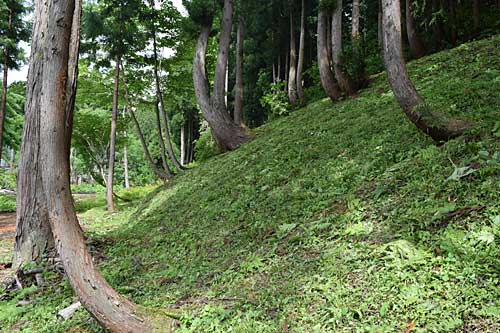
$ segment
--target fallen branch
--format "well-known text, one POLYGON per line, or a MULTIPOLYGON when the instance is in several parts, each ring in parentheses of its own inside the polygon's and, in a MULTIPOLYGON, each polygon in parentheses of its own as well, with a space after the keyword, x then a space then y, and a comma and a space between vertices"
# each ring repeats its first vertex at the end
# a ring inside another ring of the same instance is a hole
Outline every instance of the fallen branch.
POLYGON ((57 317, 63 320, 66 320, 72 317, 74 314, 82 305, 80 301, 79 301, 75 303, 74 303, 62 310, 57 313, 57 317))

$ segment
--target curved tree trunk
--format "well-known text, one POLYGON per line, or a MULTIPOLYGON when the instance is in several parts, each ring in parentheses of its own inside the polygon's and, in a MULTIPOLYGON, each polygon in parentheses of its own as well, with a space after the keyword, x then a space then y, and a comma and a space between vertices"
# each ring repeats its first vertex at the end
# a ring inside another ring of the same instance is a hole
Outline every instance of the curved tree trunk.
POLYGON ((301 17, 301 26, 300 35, 299 50, 299 54, 297 70, 297 94, 299 101, 300 105, 305 105, 306 103, 304 91, 303 80, 303 74, 305 46, 305 0, 302 0, 301 17))
MULTIPOLYGON (((241 15, 238 18, 237 36, 236 57, 236 81, 235 90, 234 113, 234 120, 237 125, 243 125, 243 65, 243 60, 244 26, 244 21, 241 15)), ((274 77, 274 64, 273 66, 273 79, 274 77)))
POLYGON ((122 61, 118 55, 115 60, 116 61, 114 79, 114 90, 113 97, 112 116, 111 120, 110 143, 109 159, 108 170, 108 179, 106 184, 107 188, 106 201, 107 199, 107 209, 109 213, 114 212, 115 205, 114 204, 113 190, 114 174, 115 152, 117 122, 119 90, 120 63, 122 61))
POLYGON ((288 80, 288 93, 289 101, 292 106, 296 106, 298 104, 297 87, 297 54, 295 36, 295 28, 293 11, 290 5, 290 58, 288 80))
POLYGON ((221 152, 235 150, 250 139, 250 137, 245 128, 234 123, 226 109, 224 97, 225 93, 225 77, 231 34, 233 4, 233 0, 224 0, 223 18, 221 21, 221 29, 213 92, 212 98, 209 93, 209 85, 205 67, 207 46, 212 24, 203 25, 197 42, 193 67, 193 78, 196 97, 203 114, 211 129, 214 138, 221 152))
POLYGON ((336 3, 335 9, 332 15, 332 56, 333 66, 336 78, 341 88, 349 95, 352 95, 356 92, 350 79, 343 69, 343 65, 341 60, 342 46, 342 14, 343 10, 342 5, 342 0, 337 0, 336 3))
POLYGON ((339 99, 341 94, 340 89, 335 79, 332 71, 330 66, 328 45, 330 44, 327 35, 328 17, 324 10, 320 10, 318 15, 317 38, 317 53, 318 63, 321 81, 324 90, 327 96, 334 102, 339 99))
MULTIPOLYGON (((71 0, 55 2, 44 2, 39 0, 33 40, 40 39, 43 46, 43 58, 31 57, 33 63, 43 62, 38 71, 30 74, 28 86, 39 80, 42 84, 40 106, 41 113, 40 136, 40 151, 42 170, 43 193, 47 201, 50 222, 56 245, 70 283, 82 303, 104 328, 112 332, 154 332, 152 321, 146 319, 138 307, 115 292, 96 269, 94 263, 85 246, 83 234, 74 211, 69 182, 69 146, 71 138, 71 125, 75 97, 81 3, 71 0)), ((37 54, 40 50, 34 49, 33 54, 37 54)), ((28 101, 35 96, 28 96, 28 101)))
POLYGON ((437 141, 449 140, 462 134, 469 126, 466 122, 454 119, 446 119, 442 114, 431 112, 420 95, 418 93, 408 75, 402 52, 400 0, 382 0, 383 20, 383 24, 384 60, 390 84, 397 100, 408 118, 422 131, 437 141))
POLYGON ((425 47, 423 42, 416 30, 415 23, 415 19, 414 19, 411 0, 405 0, 406 25, 407 34, 410 50, 413 58, 417 59, 423 57, 425 54, 425 47))

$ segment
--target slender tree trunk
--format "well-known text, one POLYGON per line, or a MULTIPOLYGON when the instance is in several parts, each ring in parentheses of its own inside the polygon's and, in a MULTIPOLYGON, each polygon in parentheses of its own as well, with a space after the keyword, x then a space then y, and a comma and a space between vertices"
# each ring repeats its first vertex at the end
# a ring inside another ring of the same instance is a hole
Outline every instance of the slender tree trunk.
POLYGON ((281 54, 279 54, 278 57, 277 74, 277 82, 280 82, 281 80, 281 54))
POLYGON ((305 0, 302 0, 301 17, 301 29, 300 33, 299 54, 297 72, 297 94, 299 101, 300 105, 305 105, 306 103, 304 91, 303 80, 303 74, 305 46, 305 18, 306 20, 305 13, 305 0))
POLYGON ((15 168, 15 150, 12 148, 11 147, 10 154, 10 158, 9 167, 10 171, 13 171, 15 168))
POLYGON ((129 179, 128 160, 128 156, 127 147, 125 144, 123 154, 124 173, 124 181, 125 189, 129 189, 130 187, 129 179))
POLYGON ((34 21, 31 51, 31 61, 29 67, 26 97, 25 116, 18 169, 16 200, 16 230, 13 259, 13 268, 17 270, 26 264, 33 262, 40 262, 44 256, 53 256, 55 252, 55 246, 48 218, 47 206, 42 185, 42 169, 39 152, 40 142, 40 134, 42 83, 38 78, 43 73, 43 64, 39 61, 33 61, 33 59, 43 59, 42 41, 38 38, 42 29, 40 19, 43 12, 42 2, 37 0, 37 6, 34 14, 38 19, 34 21))
POLYGON ((110 145, 108 170, 107 187, 107 193, 106 197, 107 201, 107 208, 109 213, 114 212, 115 207, 114 203, 113 190, 114 175, 115 153, 116 136, 118 107, 119 89, 120 65, 121 59, 118 55, 115 60, 116 64, 115 66, 114 83, 113 103, 112 110, 111 126, 110 137, 110 145))
MULTIPOLYGON (((153 22, 151 32, 153 40, 154 69, 156 92, 159 102, 161 111, 160 113, 162 118, 161 119, 163 122, 163 131, 165 135, 166 146, 168 154, 175 168, 180 172, 182 172, 182 168, 175 154, 172 143, 169 126, 169 122, 165 108, 164 104, 163 95, 160 82, 158 70, 157 42, 156 41, 156 30, 153 22)), ((152 1, 151 6, 154 10, 154 4, 152 1)))
POLYGON ((446 119, 442 114, 431 111, 429 107, 418 93, 415 88, 407 72, 402 50, 400 0, 382 0, 383 13, 384 49, 384 59, 390 84, 397 100, 408 118, 422 131, 437 141, 445 141, 460 135, 470 126, 466 122, 456 119, 446 119))
MULTIPOLYGON (((34 63, 43 62, 43 69, 35 75, 30 76, 29 86, 40 80, 42 84, 42 96, 40 102, 41 117, 40 132, 40 150, 42 170, 43 193, 46 199, 51 227, 64 268, 73 289, 84 306, 105 329, 111 332, 122 332, 145 333, 152 332, 160 327, 154 327, 152 323, 137 306, 114 291, 97 270, 86 248, 83 234, 74 211, 69 181, 69 148, 71 137, 71 127, 74 103, 79 40, 79 26, 81 10, 81 2, 69 1, 49 2, 37 1, 38 9, 35 23, 34 40, 40 39, 44 46, 43 57, 39 59, 31 57, 34 63)), ((28 100, 34 97, 28 95, 28 100)), ((37 53, 36 48, 32 54, 37 53)))
POLYGON ((293 11, 290 5, 290 64, 288 78, 288 93, 289 101, 292 106, 298 105, 297 86, 297 56, 295 32, 295 23, 293 11))
POLYGON ((289 72, 289 51, 287 48, 287 52, 285 56, 285 66, 284 70, 285 70, 284 78, 285 84, 284 89, 288 94, 288 90, 289 72))
POLYGON ((327 28, 329 20, 327 15, 324 10, 320 10, 318 16, 317 36, 317 41, 318 63, 321 81, 324 90, 327 96, 334 102, 339 99, 341 93, 330 66, 328 44, 330 44, 327 38, 327 28))
MULTIPOLYGON (((3 54, 4 58, 3 69, 2 92, 0 108, 0 160, 1 162, 3 147, 4 125, 6 113, 7 94, 8 80, 8 63, 9 53, 7 47, 4 47, 3 54)), ((12 11, 13 10, 9 9, 9 17, 8 28, 10 31, 12 24, 12 11)))
POLYGON ((335 9, 332 15, 332 56, 333 66, 336 78, 341 88, 349 95, 352 95, 356 92, 351 81, 347 74, 344 71, 342 62, 341 58, 342 50, 342 21, 343 5, 342 0, 337 0, 336 3, 335 9))
POLYGON ((203 114, 211 129, 214 138, 221 152, 235 150, 250 139, 246 129, 234 123, 233 119, 230 117, 224 104, 224 98, 225 76, 231 36, 233 5, 233 0, 224 0, 223 17, 221 21, 221 30, 219 42, 219 46, 212 97, 210 97, 208 80, 205 67, 207 46, 212 24, 203 25, 197 42, 194 62, 193 67, 193 78, 196 97, 203 114))
MULTIPOLYGON (((440 49, 443 47, 444 33, 444 26, 441 14, 436 17, 436 21, 434 26, 435 40, 435 45, 436 49, 440 49)), ((443 0, 432 0, 432 12, 433 16, 436 13, 440 12, 443 8, 443 0)))
POLYGON ((333 64, 332 53, 333 55, 332 48, 332 42, 331 44, 332 38, 332 30, 331 19, 331 15, 326 15, 326 13, 325 12, 325 16, 328 22, 326 26, 326 34, 328 43, 327 44, 328 54, 328 58, 330 66, 331 67, 333 68, 333 64))
MULTIPOLYGON (((126 72, 124 67, 122 67, 122 77, 124 85, 125 91, 125 97, 127 105, 127 108, 132 119, 136 130, 137 135, 141 143, 147 161, 149 165, 157 177, 164 181, 165 181, 173 176, 172 171, 168 168, 168 164, 162 171, 158 168, 152 158, 141 128, 131 104, 126 76, 126 72)), ((157 124, 159 124, 159 115, 157 111, 157 124)), ((161 128, 159 128, 160 134, 161 139, 161 128)), ((162 157, 165 157, 164 153, 162 157)), ((158 111, 158 108, 155 109, 158 111)))
POLYGON ((381 1, 383 0, 379 0, 378 20, 378 41, 381 51, 382 57, 383 59, 383 37, 382 18, 382 8, 381 1))
POLYGON ((186 153, 187 149, 186 144, 186 132, 185 134, 186 128, 186 123, 184 123, 181 126, 180 130, 181 129, 180 145, 181 143, 180 151, 181 155, 180 160, 181 164, 184 165, 186 164, 186 153))
POLYGON ((474 35, 476 35, 477 36, 480 32, 480 0, 473 0, 473 23, 474 35))
POLYGON ((455 0, 448 0, 448 23, 450 31, 450 42, 453 46, 457 44, 457 40, 456 17, 456 5, 455 0))
MULTIPOLYGON (((236 57, 236 82, 235 93, 234 116, 234 120, 237 125, 243 125, 243 65, 243 61, 244 53, 243 55, 244 32, 244 21, 241 15, 238 18, 237 36, 236 57)), ((273 68, 273 78, 274 76, 274 66, 273 68)))
POLYGON ((359 39, 360 35, 360 0, 353 0, 352 7, 352 23, 351 36, 353 41, 355 41, 359 39))
POLYGON ((425 54, 425 47, 423 42, 419 36, 416 30, 415 23, 415 19, 414 19, 411 0, 405 0, 406 26, 408 40, 411 53, 414 59, 422 58, 425 54))

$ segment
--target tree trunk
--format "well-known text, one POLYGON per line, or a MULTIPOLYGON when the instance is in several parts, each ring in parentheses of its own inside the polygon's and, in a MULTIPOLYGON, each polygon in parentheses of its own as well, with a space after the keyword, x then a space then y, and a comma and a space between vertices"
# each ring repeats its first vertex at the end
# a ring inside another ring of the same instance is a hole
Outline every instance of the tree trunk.
MULTIPOLYGON (((50 227, 45 197, 43 193, 41 174, 42 170, 39 152, 40 140, 40 134, 42 83, 38 78, 42 75, 43 66, 40 61, 31 61, 29 67, 28 82, 26 94, 25 116, 19 162, 18 171, 16 201, 16 230, 13 259, 13 268, 17 270, 28 263, 41 261, 43 256, 55 253, 54 241, 50 227)), ((42 41, 38 37, 42 28, 39 19, 34 21, 31 51, 31 59, 43 59, 42 41)), ((41 18, 43 8, 38 4, 35 13, 36 17, 41 18)))
MULTIPOLYGON (((235 93, 234 116, 234 120, 237 125, 243 125, 243 66, 243 60, 244 26, 244 21, 241 15, 238 18, 237 36, 236 57, 236 82, 235 93)), ((274 76, 274 64, 273 66, 273 78, 274 76)))
POLYGON ((414 59, 422 58, 425 54, 425 47, 423 42, 417 33, 415 25, 415 19, 414 19, 411 0, 405 0, 406 26, 408 40, 411 53, 414 59))
POLYGON ((281 54, 278 55, 277 73, 277 82, 281 82, 281 54))
POLYGON ((15 151, 12 147, 10 151, 10 156, 9 167, 10 171, 13 171, 15 168, 15 151))
POLYGON ((466 122, 456 119, 447 119, 441 114, 430 111, 429 107, 418 93, 408 75, 402 52, 401 25, 401 19, 400 4, 399 0, 382 0, 383 17, 384 49, 384 59, 390 84, 397 100, 408 118, 422 131, 431 137, 436 141, 445 141, 460 135, 470 126, 466 122))
POLYGON ((300 33, 299 54, 297 72, 297 94, 299 101, 300 105, 305 105, 306 103, 304 91, 303 80, 303 74, 305 46, 305 5, 305 0, 302 0, 301 17, 301 29, 300 33))
POLYGON ((338 85, 335 79, 330 66, 328 44, 330 44, 327 38, 327 28, 329 20, 327 15, 324 10, 320 10, 318 15, 317 40, 318 63, 321 81, 323 87, 327 96, 334 102, 339 99, 341 93, 338 85))
MULTIPOLYGON (((161 119, 163 122, 163 131, 165 135, 167 151, 172 163, 176 169, 180 172, 182 172, 182 168, 174 152, 171 138, 168 119, 164 104, 163 93, 161 87, 158 70, 158 57, 157 53, 156 30, 153 21, 151 28, 151 32, 153 40, 154 71, 157 98, 159 102, 161 110, 161 119)), ((155 9, 154 8, 154 2, 151 2, 151 8, 155 9)), ((162 140, 163 142, 163 135, 162 140)))
POLYGON ((124 181, 125 189, 129 189, 130 187, 129 179, 128 160, 128 156, 127 147, 125 144, 123 154, 124 173, 124 181))
MULTIPOLYGON (((111 332, 153 332, 155 328, 138 307, 115 292, 96 269, 94 263, 85 246, 83 233, 80 227, 73 207, 69 181, 69 146, 71 138, 71 127, 74 103, 79 40, 79 26, 81 11, 81 3, 71 0, 55 2, 45 2, 38 0, 33 42, 40 39, 43 46, 43 57, 39 58, 32 57, 32 63, 40 63, 40 71, 30 77, 28 87, 40 80, 42 84, 40 106, 40 150, 42 169, 43 194, 46 198, 51 227, 64 268, 72 287, 85 307, 105 329, 111 332)), ((35 48, 33 54, 40 52, 35 48)), ((28 101, 35 96, 29 96, 28 101)))
MULTIPOLYGON (((441 14, 436 17, 436 21, 434 26, 435 40, 435 45, 436 49, 440 49, 443 47, 444 33, 444 26, 441 14)), ((432 12, 433 16, 436 13, 440 12, 443 8, 443 0, 432 0, 432 12)))
POLYGON ((383 58, 383 37, 382 18, 382 8, 381 1, 383 0, 379 0, 378 17, 378 42, 381 50, 382 60, 383 58))
POLYGON ((359 40, 360 34, 360 0, 353 0, 352 9, 352 25, 351 36, 353 41, 355 41, 359 40))
MULTIPOLYGON (((124 85, 125 91, 125 97, 127 105, 127 108, 132 119, 136 130, 137 135, 140 141, 148 163, 155 174, 159 178, 164 181, 172 177, 172 173, 168 167, 168 165, 166 169, 161 170, 157 167, 152 158, 148 147, 139 123, 137 119, 134 111, 131 105, 128 89, 128 86, 126 76, 126 72, 124 67, 122 67, 122 77, 124 85)), ((159 122, 159 115, 157 111, 157 125, 159 122)), ((161 128, 160 131, 161 134, 161 128)))
POLYGON ((113 191, 114 172, 115 154, 116 133, 117 125, 118 102, 119 94, 119 87, 120 65, 121 60, 119 55, 115 58, 116 64, 115 63, 114 85, 113 101, 112 112, 111 124, 110 139, 110 145, 108 171, 108 179, 106 184, 107 188, 107 193, 106 197, 107 201, 107 209, 109 213, 113 213, 115 208, 114 202, 113 191))
POLYGON ((332 56, 333 66, 336 78, 341 88, 345 92, 349 95, 352 95, 356 92, 351 81, 344 71, 342 62, 341 58, 342 50, 342 19, 343 7, 342 0, 337 0, 336 3, 335 9, 332 15, 332 56))
POLYGON ((183 123, 180 129, 181 129, 180 145, 181 143, 180 152, 181 154, 180 161, 183 166, 186 165, 186 153, 187 149, 186 144, 186 132, 185 134, 186 129, 186 125, 187 124, 183 123))
POLYGON ((473 0, 473 23, 474 35, 477 36, 480 32, 480 0, 473 0))
POLYGON ((295 28, 293 11, 290 5, 290 59, 288 79, 288 93, 289 101, 292 106, 296 106, 298 104, 297 87, 297 55, 295 35, 295 28))
POLYGON ((453 46, 457 44, 457 40, 456 17, 456 7, 455 0, 448 0, 448 23, 450 31, 450 42, 453 46))
MULTIPOLYGON (((6 45, 3 51, 4 60, 3 67, 2 93, 0 108, 0 160, 1 162, 3 147, 4 125, 6 113, 7 94, 8 82, 8 61, 9 53, 6 45)), ((13 10, 9 9, 9 15, 8 30, 10 30, 12 26, 12 11, 13 10)))
POLYGON ((246 129, 236 124, 228 113, 224 103, 225 74, 230 43, 233 6, 233 0, 224 0, 223 17, 221 21, 221 29, 213 92, 213 96, 210 98, 209 89, 209 85, 205 67, 207 46, 212 24, 203 25, 197 42, 193 68, 193 78, 196 97, 203 114, 211 129, 214 138, 221 152, 235 150, 250 139, 246 129))

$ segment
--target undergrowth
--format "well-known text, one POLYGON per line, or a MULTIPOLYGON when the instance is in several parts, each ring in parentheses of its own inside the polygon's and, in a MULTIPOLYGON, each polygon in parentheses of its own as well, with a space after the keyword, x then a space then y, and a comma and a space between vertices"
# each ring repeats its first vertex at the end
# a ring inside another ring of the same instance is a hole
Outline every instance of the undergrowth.
MULTIPOLYGON (((108 216, 101 207, 89 210, 82 216, 90 237, 89 246, 98 259, 104 275, 117 290, 134 301, 151 308, 162 308, 182 314, 177 332, 500 332, 500 201, 500 143, 499 139, 500 99, 500 40, 498 36, 424 58, 409 65, 409 71, 419 91, 435 110, 472 121, 475 127, 463 137, 438 146, 414 128, 398 107, 384 75, 380 75, 359 96, 336 104, 323 100, 270 123, 256 130, 256 139, 234 152, 214 157, 151 193, 137 208, 125 206, 120 214, 108 216)), ((83 309, 71 321, 59 322, 53 315, 75 299, 65 281, 41 290, 29 290, 15 295, 14 299, 0 303, 0 324, 5 331, 40 332, 103 332, 83 309), (14 305, 29 292, 32 304, 22 307, 14 305)))

